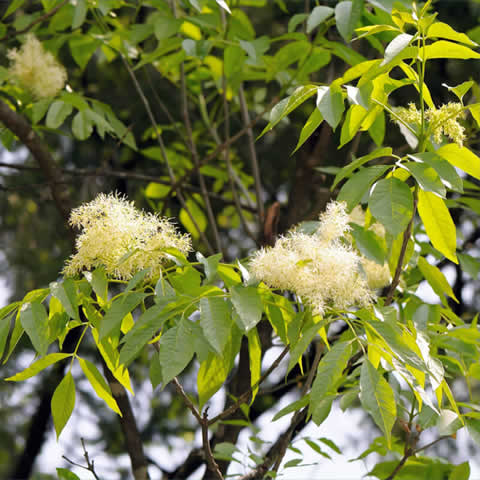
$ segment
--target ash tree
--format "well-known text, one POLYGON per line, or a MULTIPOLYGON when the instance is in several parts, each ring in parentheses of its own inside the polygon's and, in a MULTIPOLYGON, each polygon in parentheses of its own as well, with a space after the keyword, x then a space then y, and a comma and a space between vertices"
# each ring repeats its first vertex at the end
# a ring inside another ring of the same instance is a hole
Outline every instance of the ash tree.
MULTIPOLYGON (((74 412, 85 403, 98 418, 107 456, 128 455, 131 467, 125 478, 187 478, 202 468, 204 479, 275 478, 303 465, 306 448, 325 458, 341 451, 330 438, 303 434, 305 426, 322 425, 336 401, 343 411, 362 409, 378 435, 361 457, 377 454, 369 475, 383 480, 417 478, 469 479, 471 466, 438 456, 434 445, 455 441, 457 430, 466 429, 473 442, 480 442, 478 395, 480 340, 475 299, 465 293, 478 290, 480 159, 473 150, 480 121, 479 85, 465 73, 480 59, 476 42, 441 18, 432 1, 353 0, 328 3, 251 0, 43 0, 39 2, 16 0, 3 6, 0 28, 0 140, 18 161, 2 161, 2 232, 16 285, 13 302, 0 309, 3 416, 14 418, 14 430, 6 428, 1 472, 11 478, 29 478, 52 422, 58 440, 74 412), (187 452, 169 459, 152 456, 153 446, 184 438, 187 452), (286 430, 277 427, 274 442, 265 442, 257 419, 288 417, 286 430), (11 400, 24 386, 31 419, 18 418, 19 408, 11 400), (134 394, 145 397, 147 381, 153 394, 139 400, 149 421, 140 426, 134 394), (451 64, 466 77, 454 83, 437 73, 451 64), (242 431, 251 432, 247 447, 238 440, 242 431), (279 410, 275 405, 286 398, 289 403, 279 410), (35 271, 29 282, 21 272, 35 271), (428 283, 433 294, 422 294, 428 283)), ((76 440, 74 460, 67 454, 57 469, 58 478, 103 478, 84 439, 76 440)))

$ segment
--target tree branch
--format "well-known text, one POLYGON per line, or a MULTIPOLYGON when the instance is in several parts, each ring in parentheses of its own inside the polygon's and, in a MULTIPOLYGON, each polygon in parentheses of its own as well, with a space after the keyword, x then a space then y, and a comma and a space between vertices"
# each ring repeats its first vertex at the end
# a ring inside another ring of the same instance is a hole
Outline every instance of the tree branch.
POLYGON ((209 420, 208 424, 212 425, 220 420, 227 418, 235 412, 241 405, 247 401, 253 389, 260 385, 271 373, 275 369, 277 368, 281 361, 289 351, 289 346, 286 346, 272 364, 265 372, 260 378, 256 384, 252 386, 246 391, 238 397, 237 401, 222 412, 216 416, 209 420))
MULTIPOLYGON (((10 131, 16 135, 19 139, 28 149, 44 174, 48 182, 52 196, 56 206, 64 221, 68 229, 68 218, 71 207, 68 193, 65 188, 62 174, 47 146, 39 136, 35 132, 26 119, 7 105, 4 101, 0 99, 0 120, 10 131)), ((73 245, 73 232, 70 231, 71 239, 73 245)))
POLYGON ((385 303, 386 306, 390 305, 393 301, 393 297, 396 289, 399 283, 408 244, 412 233, 413 225, 417 207, 418 199, 417 186, 414 193, 414 202, 412 216, 408 225, 404 233, 403 240, 399 257, 395 272, 394 277, 390 286, 387 293, 385 303))
POLYGON ((43 15, 34 20, 30 23, 24 28, 20 30, 15 30, 12 32, 8 33, 2 37, 0 37, 0 42, 4 41, 8 39, 30 31, 34 26, 46 20, 51 17, 60 10, 63 6, 67 4, 69 0, 64 0, 59 4, 50 10, 43 15))

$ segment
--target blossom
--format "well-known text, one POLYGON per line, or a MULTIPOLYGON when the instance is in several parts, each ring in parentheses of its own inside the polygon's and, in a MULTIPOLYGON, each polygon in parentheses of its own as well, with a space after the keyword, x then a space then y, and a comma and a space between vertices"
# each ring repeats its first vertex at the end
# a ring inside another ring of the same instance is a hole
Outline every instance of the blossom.
POLYGON ((463 146, 463 142, 465 139, 465 130, 463 126, 458 123, 457 119, 464 116, 463 106, 459 103, 449 102, 448 104, 444 104, 438 109, 431 109, 426 112, 426 118, 432 126, 433 134, 435 142, 440 143, 442 139, 442 134, 449 137, 452 141, 456 143, 461 147, 463 146))
POLYGON ((172 223, 164 218, 136 209, 133 203, 116 194, 99 194, 96 199, 73 210, 70 217, 70 224, 81 229, 81 233, 77 236, 76 243, 77 251, 67 262, 62 273, 68 276, 103 265, 107 274, 115 278, 128 280, 140 270, 150 268, 149 278, 159 275, 163 265, 170 260, 166 249, 173 248, 186 255, 191 249, 190 238, 186 235, 180 235, 172 223))
POLYGON ((328 206, 325 213, 321 215, 319 228, 315 234, 308 235, 294 229, 277 241, 274 247, 263 249, 255 253, 250 263, 250 267, 255 277, 273 288, 292 291, 308 304, 316 314, 323 314, 328 308, 347 309, 353 305, 366 306, 373 301, 374 295, 360 266, 362 259, 345 237, 349 229, 345 203, 332 202, 328 206))
POLYGON ((67 74, 65 69, 54 57, 51 53, 46 51, 40 41, 32 34, 27 34, 25 42, 19 50, 15 49, 9 50, 7 55, 11 62, 9 72, 11 77, 26 89, 30 90, 34 97, 38 99, 49 97, 54 97, 61 91, 65 84, 67 79, 67 74))
MULTIPOLYGON (((462 147, 465 139, 465 129, 457 120, 464 117, 464 109, 463 104, 452 102, 443 105, 439 108, 433 108, 425 110, 425 119, 429 124, 430 129, 433 135, 435 142, 440 143, 443 135, 447 136, 452 141, 462 147)), ((400 119, 407 123, 415 125, 419 127, 421 123, 421 112, 416 108, 415 104, 410 103, 408 108, 400 107, 394 110, 397 117, 393 120, 398 123, 400 119)))

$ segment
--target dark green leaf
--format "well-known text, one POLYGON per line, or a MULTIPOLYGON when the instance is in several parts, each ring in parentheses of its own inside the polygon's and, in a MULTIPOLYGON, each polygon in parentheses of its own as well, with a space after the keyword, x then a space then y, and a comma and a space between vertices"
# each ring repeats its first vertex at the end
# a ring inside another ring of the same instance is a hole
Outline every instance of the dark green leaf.
POLYGON ((39 302, 34 302, 30 303, 26 303, 21 307, 20 314, 20 322, 30 339, 36 351, 42 356, 46 354, 49 346, 48 329, 48 317, 44 306, 39 302))
MULTIPOLYGON (((327 19, 333 15, 335 9, 325 6, 316 6, 312 11, 308 17, 307 22, 307 34, 311 33, 315 28, 327 19)), ((294 29, 290 30, 290 22, 289 24, 289 31, 293 31, 294 29)))
POLYGON ((363 407, 372 417, 377 425, 382 430, 390 447, 391 442, 391 431, 396 420, 397 413, 394 392, 388 383, 372 364, 365 358, 361 369, 360 386, 360 399, 363 407))
POLYGON ((366 168, 363 168, 353 175, 351 177, 342 187, 337 197, 338 202, 345 201, 347 204, 348 210, 350 211, 361 201, 363 197, 368 191, 373 182, 387 171, 391 167, 387 165, 377 165, 366 168))
POLYGON ((46 124, 48 128, 56 129, 60 127, 68 116, 70 115, 73 109, 71 105, 64 102, 60 100, 56 100, 49 107, 46 119, 46 124))
POLYGON ((99 332, 100 340, 108 336, 117 329, 119 329, 123 318, 137 307, 140 303, 147 295, 143 293, 135 292, 131 292, 114 300, 111 306, 107 311, 101 322, 99 332))
POLYGON ((51 410, 56 433, 58 438, 69 419, 73 411, 75 403, 75 387, 73 377, 70 371, 63 378, 53 394, 51 402, 51 410))
POLYGON ((261 300, 256 287, 245 287, 241 285, 236 285, 231 290, 231 300, 234 306, 235 311, 237 315, 234 315, 234 318, 240 328, 246 333, 258 323, 261 319, 263 309, 261 300))
POLYGON ((335 130, 341 119, 345 108, 341 89, 332 87, 318 87, 317 106, 326 122, 335 130))
POLYGON ((316 377, 313 383, 310 396, 310 402, 309 411, 312 415, 313 420, 318 426, 321 422, 319 420, 319 413, 322 408, 322 402, 328 396, 332 394, 336 394, 343 372, 352 354, 352 348, 349 342, 338 342, 332 348, 321 360, 318 366, 316 377))
POLYGON ((385 226, 386 230, 394 236, 396 236, 405 230, 413 215, 413 195, 408 185, 397 178, 392 177, 378 181, 375 185, 369 199, 369 207, 373 216, 385 226))

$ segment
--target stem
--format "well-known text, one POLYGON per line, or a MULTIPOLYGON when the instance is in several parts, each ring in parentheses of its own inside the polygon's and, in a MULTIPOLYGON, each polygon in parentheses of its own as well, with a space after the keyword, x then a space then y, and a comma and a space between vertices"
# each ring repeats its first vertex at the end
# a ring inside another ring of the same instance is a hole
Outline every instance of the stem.
POLYGON ((404 233, 403 240, 399 257, 395 272, 394 277, 388 291, 385 302, 385 307, 392 303, 394 294, 397 287, 399 283, 408 244, 410 238, 412 233, 414 220, 416 212, 418 200, 418 185, 415 185, 414 196, 414 202, 412 216, 408 225, 404 233))

